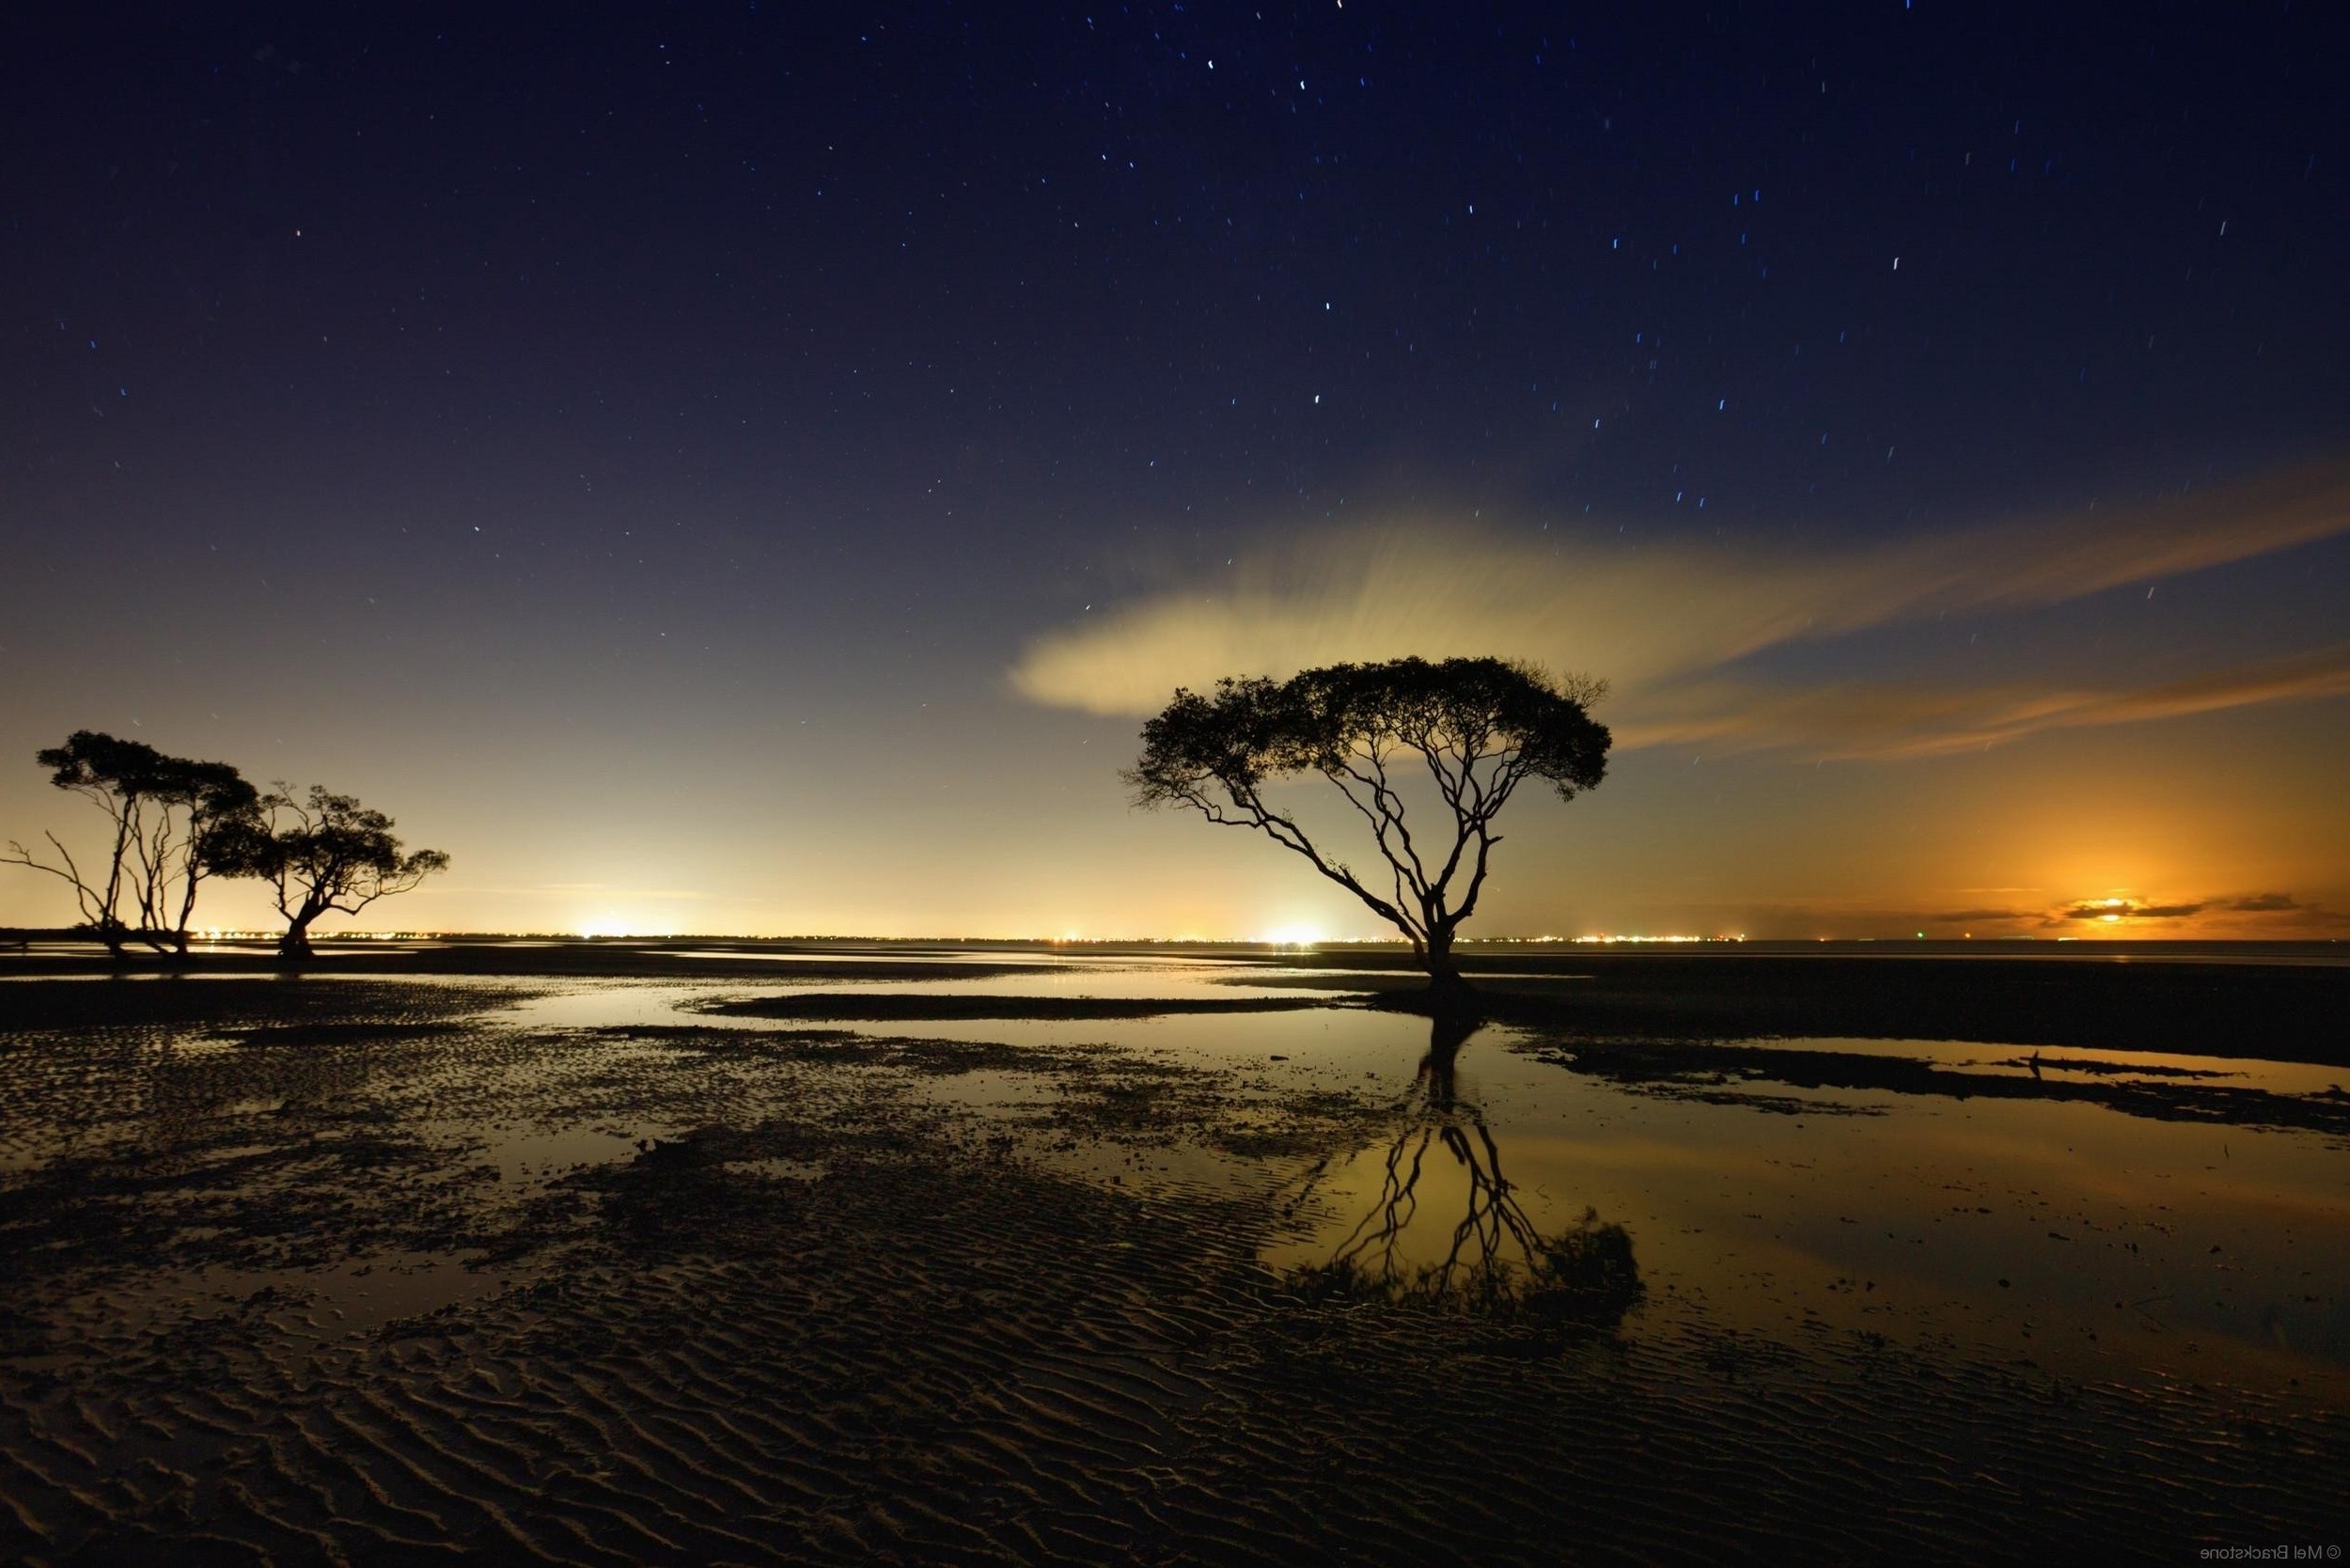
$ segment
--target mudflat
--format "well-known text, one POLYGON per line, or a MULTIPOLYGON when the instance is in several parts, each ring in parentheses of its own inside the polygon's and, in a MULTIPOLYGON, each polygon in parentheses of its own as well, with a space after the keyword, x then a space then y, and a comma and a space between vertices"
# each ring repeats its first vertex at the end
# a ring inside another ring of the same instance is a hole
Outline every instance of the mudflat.
POLYGON ((284 977, 261 955, 200 958, 184 974, 114 978, 70 954, 0 960, 0 1558, 29 1562, 407 1561, 449 1556, 582 1562, 1651 1560, 1768 1550, 1956 1560, 2092 1547, 2140 1555, 2341 1535, 2340 1456, 2350 1435, 2350 1098, 2338 1083, 2342 975, 2310 964, 2163 969, 2135 1036, 2109 965, 2042 965, 1995 1006, 1950 980, 1561 964, 1490 963, 1485 1020, 1415 1016, 1393 970, 1321 959, 581 946, 358 951, 284 977), (2277 1030, 2183 1039, 2179 999, 2218 989, 2234 1018, 2306 1019, 2300 1050, 2277 1030))

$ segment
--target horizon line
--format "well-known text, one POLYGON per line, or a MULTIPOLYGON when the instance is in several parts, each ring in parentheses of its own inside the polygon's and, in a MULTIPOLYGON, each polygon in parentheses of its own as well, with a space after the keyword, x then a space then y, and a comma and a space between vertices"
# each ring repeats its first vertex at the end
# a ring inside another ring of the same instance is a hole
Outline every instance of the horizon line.
MULTIPOLYGON (((692 943, 696 942, 1015 946, 1062 948, 1159 947, 1248 948, 1280 951, 1351 949, 1411 950, 1401 937, 1320 937, 1305 940, 1261 936, 972 934, 880 935, 854 933, 766 934, 725 933, 444 930, 402 928, 339 931, 314 938, 321 942, 481 941, 692 943)), ((1874 935, 1619 933, 1461 936, 1455 947, 1747 946, 1765 944, 1990 944, 2102 945, 2111 943, 2241 944, 2248 946, 2340 945, 2341 936, 2197 936, 2182 934, 2106 933, 2079 935, 2028 933, 1945 935, 1913 932, 1874 935)), ((276 930, 212 928, 190 932, 193 947, 274 941, 283 933, 276 930)), ((19 941, 96 942, 98 938, 78 928, 12 928, 7 934, 19 941)))

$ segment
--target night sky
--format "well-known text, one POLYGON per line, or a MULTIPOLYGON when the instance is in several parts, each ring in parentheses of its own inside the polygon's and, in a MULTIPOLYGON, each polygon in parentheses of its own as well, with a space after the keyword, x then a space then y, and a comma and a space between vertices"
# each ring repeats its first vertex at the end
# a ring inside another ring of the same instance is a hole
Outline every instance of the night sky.
MULTIPOLYGON (((0 839, 96 833, 97 814, 49 788, 31 753, 84 727, 361 795, 455 870, 363 923, 462 930, 1139 935, 1377 934, 1374 919, 1266 845, 1128 806, 1117 771, 1174 686, 1347 658, 1496 652, 1610 678, 1611 776, 1574 804, 1523 798, 1474 933, 2334 935, 2350 911, 2350 142, 2340 23, 2323 6, 1508 8, 1324 4, 478 8, 302 8, 266 24, 91 13, 16 33, 0 64, 0 839)), ((63 890, 19 870, 0 877, 0 924, 65 923, 63 890)), ((260 923, 251 890, 210 894, 198 923, 260 923)))

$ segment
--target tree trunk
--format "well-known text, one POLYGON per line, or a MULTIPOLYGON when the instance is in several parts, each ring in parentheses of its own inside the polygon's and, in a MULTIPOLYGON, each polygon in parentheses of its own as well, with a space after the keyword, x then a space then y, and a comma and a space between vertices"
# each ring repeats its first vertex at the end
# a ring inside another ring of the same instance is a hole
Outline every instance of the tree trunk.
POLYGON ((1453 955, 1453 932, 1440 928, 1429 932, 1421 956, 1430 977, 1430 996, 1441 1000, 1464 998, 1473 994, 1473 990, 1463 975, 1453 955))
POLYGON ((278 944, 277 954, 281 958, 297 960, 309 959, 315 954, 307 936, 308 927, 316 917, 315 914, 303 914, 293 917, 278 944))
POLYGON ((111 955, 118 961, 123 955, 125 943, 122 923, 117 915, 123 871, 123 860, 130 839, 133 804, 126 802, 118 817, 118 833, 114 847, 112 863, 103 897, 102 925, 111 955))
POLYGON ((199 878, 196 870, 194 839, 192 835, 189 873, 186 879, 181 903, 174 934, 178 955, 185 959, 190 949, 190 931, 199 878))

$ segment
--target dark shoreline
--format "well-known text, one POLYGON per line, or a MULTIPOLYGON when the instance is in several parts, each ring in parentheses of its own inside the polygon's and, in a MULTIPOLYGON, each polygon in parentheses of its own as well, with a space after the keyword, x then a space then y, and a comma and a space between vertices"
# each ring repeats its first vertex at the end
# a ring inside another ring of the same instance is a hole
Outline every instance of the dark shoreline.
POLYGON ((1580 977, 1496 980, 1485 986, 1489 1016, 1528 1025, 1650 1039, 1717 1040, 1748 1037, 1919 1039, 2238 1058, 2350 1066, 2350 969, 2312 965, 2156 962, 2056 964, 2031 960, 1846 959, 1821 957, 1721 957, 1696 959, 1604 956, 1581 965, 1580 977))
MULTIPOLYGON (((2338 944, 1884 944, 1698 945, 1666 949, 1547 944, 1471 949, 1463 961, 1486 1017, 1542 1027, 1658 1040, 1817 1037, 1908 1038, 2198 1055, 2350 1066, 2350 964, 2312 959, 2338 944)), ((263 948, 202 949, 183 963, 151 959, 114 964, 99 953, 0 952, 0 980, 86 977, 316 978, 464 977, 540 981, 610 978, 898 983, 1083 974, 1080 964, 1183 955, 1228 969, 1238 1011, 1255 983, 1353 993, 1379 1006, 1416 1009, 1421 983, 1403 950, 1353 946, 1302 951, 1207 945, 845 944, 586 940, 529 946, 482 939, 441 940, 429 945, 354 941, 324 948, 315 961, 292 967, 263 948)), ((1164 1010, 1132 1000, 1093 1004, 1128 1017, 1164 1010)), ((1036 998, 1041 1017, 1066 1013, 1073 998, 1036 998)), ((0 985, 0 1019, 30 1002, 0 985)), ((878 1002, 893 1017, 926 1016, 919 1004, 878 1002)))

